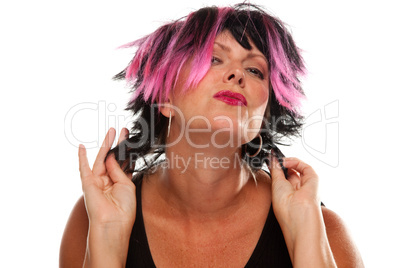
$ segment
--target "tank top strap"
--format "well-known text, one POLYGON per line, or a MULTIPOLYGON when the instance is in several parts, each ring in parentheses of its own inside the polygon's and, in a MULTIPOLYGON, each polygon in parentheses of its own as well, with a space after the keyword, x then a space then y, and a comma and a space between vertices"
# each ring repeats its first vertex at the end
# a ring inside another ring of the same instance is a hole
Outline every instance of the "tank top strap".
POLYGON ((137 177, 132 180, 136 182, 136 199, 137 203, 136 216, 135 222, 133 227, 130 239, 128 252, 126 266, 128 268, 149 268, 156 267, 153 261, 149 246, 146 235, 144 222, 143 218, 142 207, 141 190, 142 186, 143 174, 139 174, 140 177, 137 177))
POLYGON ((264 267, 276 267, 291 268, 292 264, 290 258, 284 238, 280 227, 274 214, 273 208, 271 204, 267 219, 258 242, 250 258, 245 267, 245 268, 264 267))
MULTIPOLYGON (((245 268, 264 267, 284 267, 282 268, 292 267, 291 262, 283 235, 274 213, 272 205, 271 206, 267 218, 260 237, 252 254, 245 267, 245 268)), ((129 268, 156 268, 152 257, 147 239, 146 234, 142 211, 142 207, 141 192, 143 175, 139 175, 140 177, 135 177, 136 187, 136 193, 137 205, 136 218, 131 235, 129 245, 126 267, 129 268)))

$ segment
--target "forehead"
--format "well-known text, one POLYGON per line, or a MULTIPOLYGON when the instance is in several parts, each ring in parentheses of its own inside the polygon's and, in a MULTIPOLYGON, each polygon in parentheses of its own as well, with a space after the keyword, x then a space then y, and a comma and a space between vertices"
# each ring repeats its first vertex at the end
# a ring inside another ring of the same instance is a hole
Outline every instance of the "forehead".
POLYGON ((251 39, 251 38, 247 37, 248 42, 252 48, 248 49, 243 46, 245 45, 240 44, 228 30, 224 30, 224 31, 218 34, 215 39, 214 46, 218 47, 223 50, 229 52, 233 52, 235 46, 237 50, 239 47, 249 52, 248 55, 263 57, 266 62, 268 63, 268 61, 266 57, 255 45, 251 39))
POLYGON ((214 45, 217 45, 224 50, 229 50, 229 51, 235 46, 240 46, 247 50, 256 54, 259 54, 265 57, 265 56, 255 45, 251 38, 244 36, 247 38, 248 42, 251 46, 251 50, 246 48, 238 42, 230 32, 229 30, 224 30, 216 36, 214 45))

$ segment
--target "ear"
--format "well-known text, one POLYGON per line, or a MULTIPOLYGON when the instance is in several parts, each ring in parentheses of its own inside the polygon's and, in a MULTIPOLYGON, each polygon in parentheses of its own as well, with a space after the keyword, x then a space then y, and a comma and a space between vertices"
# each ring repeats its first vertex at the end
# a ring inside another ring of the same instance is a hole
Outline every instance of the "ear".
POLYGON ((174 111, 172 101, 171 103, 171 98, 167 98, 169 99, 167 101, 160 104, 160 111, 165 117, 169 118, 169 117, 174 115, 174 111))

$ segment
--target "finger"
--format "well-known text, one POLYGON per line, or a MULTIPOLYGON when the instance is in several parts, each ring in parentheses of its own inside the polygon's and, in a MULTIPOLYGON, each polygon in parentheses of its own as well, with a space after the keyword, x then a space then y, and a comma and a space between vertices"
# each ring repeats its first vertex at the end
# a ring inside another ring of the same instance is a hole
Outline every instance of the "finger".
MULTIPOLYGON (((126 159, 122 165, 121 168, 124 170, 128 170, 124 172, 126 173, 126 174, 131 180, 132 176, 132 172, 129 172, 133 169, 132 165, 133 163, 128 159, 126 159)), ((127 128, 123 128, 121 131, 118 141, 118 143, 119 145, 124 142, 126 142, 129 137, 129 131, 127 128)))
POLYGON ((272 159, 271 163, 269 167, 270 171, 271 171, 272 183, 276 183, 282 181, 286 181, 286 178, 282 168, 279 162, 275 156, 273 156, 272 159))
POLYGON ((299 174, 295 170, 291 169, 288 169, 288 175, 287 179, 293 187, 293 188, 297 190, 300 189, 300 185, 301 181, 299 174))
POLYGON ((111 179, 114 183, 123 182, 127 181, 127 180, 131 181, 131 175, 123 171, 113 155, 111 155, 107 158, 106 163, 106 168, 109 175, 111 179))
POLYGON ((279 162, 276 157, 272 157, 272 159, 270 167, 272 182, 272 196, 273 200, 272 202, 277 204, 281 202, 281 197, 286 196, 294 192, 294 188, 291 184, 286 178, 280 163, 279 162))
POLYGON ((284 165, 285 167, 289 169, 293 169, 297 172, 300 173, 301 182, 302 184, 306 182, 308 180, 314 178, 318 178, 318 177, 313 168, 299 159, 295 158, 285 158, 284 165))
MULTIPOLYGON (((118 151, 119 152, 119 156, 121 156, 120 154, 121 152, 126 150, 125 146, 126 145, 121 143, 125 142, 128 138, 129 133, 127 129, 128 128, 122 128, 119 136, 117 146, 115 147, 120 147, 118 151)), ((120 158, 118 157, 117 157, 118 159, 120 158)))
POLYGON ((122 128, 121 132, 120 133, 119 139, 118 140, 118 144, 120 144, 120 143, 128 138, 129 132, 127 128, 122 128))
POLYGON ((93 173, 97 175, 100 175, 105 173, 106 169, 104 163, 105 158, 112 145, 115 138, 116 132, 114 128, 110 128, 106 135, 106 136, 99 151, 93 166, 93 173))
POLYGON ((87 156, 86 149, 84 145, 80 144, 79 147, 79 169, 81 177, 81 180, 83 180, 88 177, 92 174, 92 172, 89 165, 87 156))

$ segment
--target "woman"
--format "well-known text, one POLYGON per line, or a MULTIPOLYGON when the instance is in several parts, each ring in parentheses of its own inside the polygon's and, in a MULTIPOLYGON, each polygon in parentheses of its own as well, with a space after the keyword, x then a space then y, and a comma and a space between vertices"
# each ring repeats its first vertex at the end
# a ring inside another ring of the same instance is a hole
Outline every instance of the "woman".
POLYGON ((290 34, 281 22, 257 7, 249 4, 240 4, 232 8, 204 8, 190 14, 187 18, 164 25, 150 35, 128 45, 138 47, 136 54, 127 68, 115 77, 127 79, 135 91, 129 107, 137 117, 131 135, 126 128, 121 131, 118 146, 110 151, 116 132, 112 129, 108 132, 91 171, 83 145, 79 149, 80 170, 84 195, 75 206, 66 227, 61 247, 60 266, 66 267, 238 267, 363 267, 360 256, 339 216, 321 205, 317 194, 318 177, 310 166, 295 158, 284 158, 276 146, 281 137, 296 135, 302 124, 298 106, 303 94, 298 77, 304 73, 303 62, 290 34), (270 173, 262 171, 267 163, 270 173))

